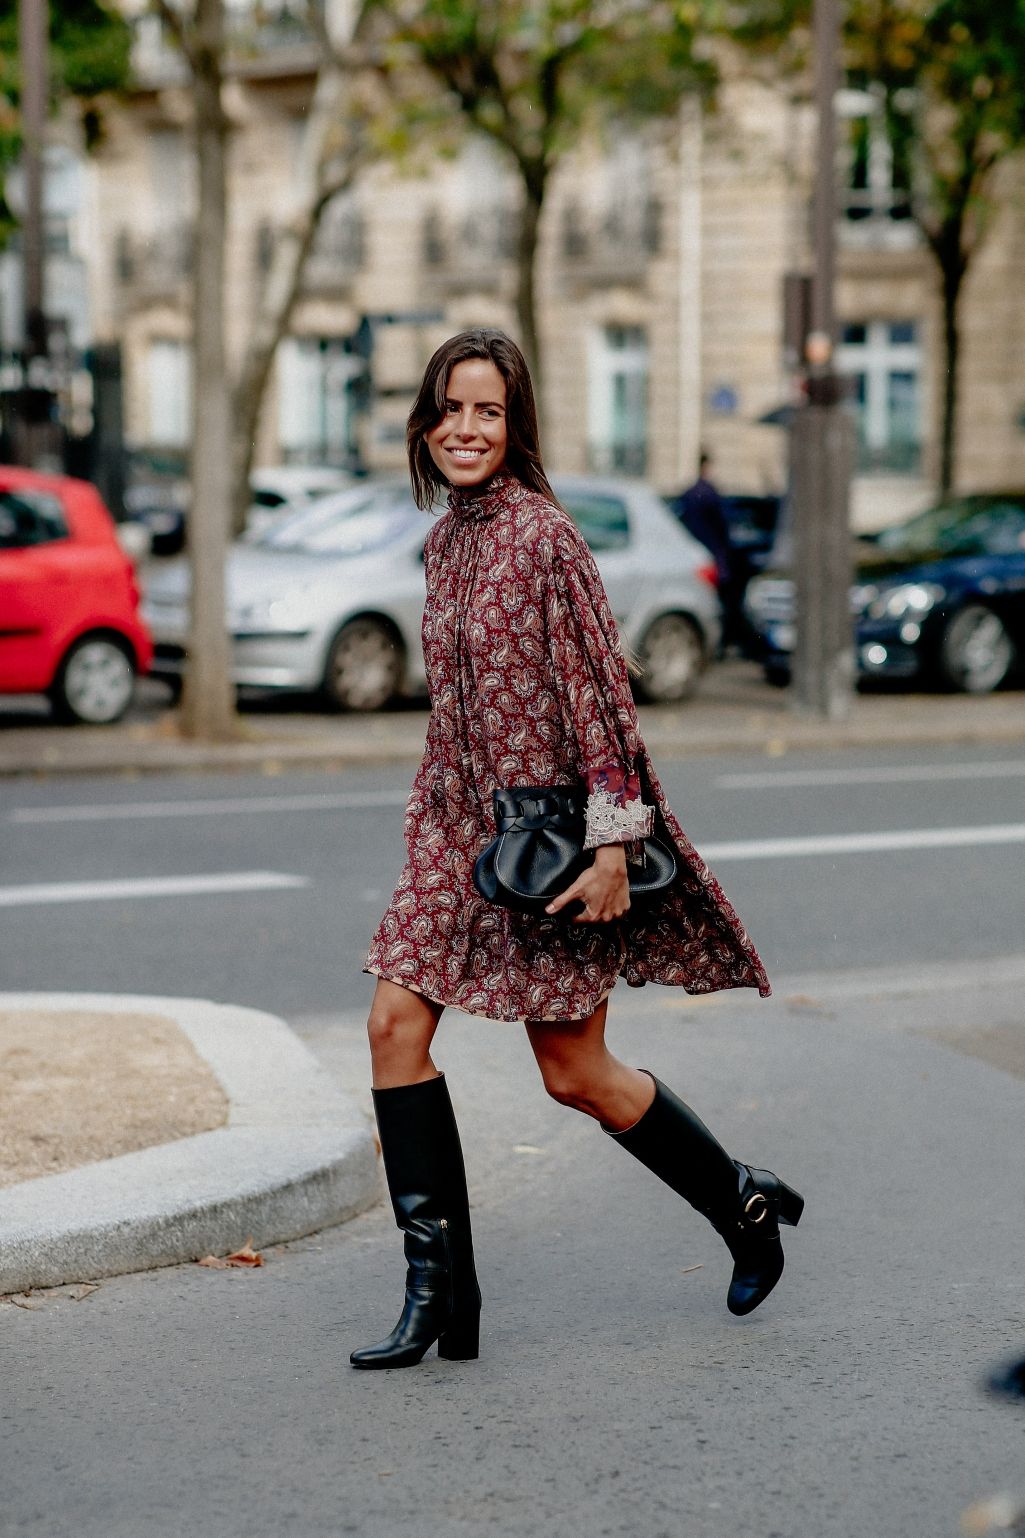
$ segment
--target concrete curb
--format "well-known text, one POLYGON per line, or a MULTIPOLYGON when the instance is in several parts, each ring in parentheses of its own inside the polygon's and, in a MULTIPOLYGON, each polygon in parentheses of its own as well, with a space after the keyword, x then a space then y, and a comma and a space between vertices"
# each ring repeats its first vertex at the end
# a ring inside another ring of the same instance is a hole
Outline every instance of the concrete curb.
MULTIPOLYGON (((338 771, 390 764, 416 764, 423 751, 427 715, 420 713, 338 718, 330 723, 305 723, 298 731, 278 729, 229 743, 189 743, 173 736, 159 722, 57 731, 22 726, 0 734, 0 778, 24 775, 97 775, 202 774, 220 771, 255 774, 281 774, 286 771, 338 771)), ((789 752, 982 743, 1025 744, 1025 694, 1003 694, 980 697, 858 697, 847 721, 825 721, 795 716, 775 692, 746 686, 747 698, 700 697, 680 707, 640 706, 640 730, 653 758, 743 752, 777 758, 789 752)))
POLYGON ((0 995, 0 1008, 158 1014, 175 1020, 216 1075, 230 1102, 228 1124, 223 1128, 0 1190, 0 1294, 179 1263, 210 1253, 227 1254, 252 1235, 257 1246, 283 1242, 344 1221, 374 1203, 381 1191, 374 1141, 364 1118, 282 1020, 255 1010, 194 999, 37 993, 0 995))

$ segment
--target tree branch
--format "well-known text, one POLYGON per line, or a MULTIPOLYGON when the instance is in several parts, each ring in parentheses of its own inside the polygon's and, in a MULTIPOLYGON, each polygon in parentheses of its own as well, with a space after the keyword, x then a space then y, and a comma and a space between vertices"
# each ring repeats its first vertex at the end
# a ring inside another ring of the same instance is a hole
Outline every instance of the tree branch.
POLYGON ((152 0, 153 9, 171 35, 176 45, 183 55, 191 71, 196 74, 198 68, 198 56, 193 44, 184 18, 177 8, 167 0, 152 0))

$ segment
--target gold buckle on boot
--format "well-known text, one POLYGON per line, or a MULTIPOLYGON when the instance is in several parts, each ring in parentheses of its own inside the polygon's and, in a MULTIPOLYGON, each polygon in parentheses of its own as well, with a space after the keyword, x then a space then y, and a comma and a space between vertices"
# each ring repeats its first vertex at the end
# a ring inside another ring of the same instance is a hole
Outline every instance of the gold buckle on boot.
POLYGON ((748 1199, 743 1208, 744 1216, 752 1225, 760 1223, 765 1219, 769 1211, 769 1205, 766 1197, 761 1191, 756 1191, 748 1199))

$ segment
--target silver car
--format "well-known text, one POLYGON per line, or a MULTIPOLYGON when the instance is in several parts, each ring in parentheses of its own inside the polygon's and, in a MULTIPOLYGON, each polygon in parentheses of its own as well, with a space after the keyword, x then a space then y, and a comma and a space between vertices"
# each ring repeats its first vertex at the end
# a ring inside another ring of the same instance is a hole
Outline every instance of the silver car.
MULTIPOLYGON (((426 682, 420 636, 424 594, 422 547, 433 518, 416 509, 406 480, 366 482, 339 495, 326 497, 258 536, 238 542, 228 554, 228 620, 233 638, 234 680, 239 687, 321 693, 333 707, 362 712, 378 709, 399 697, 425 694, 426 682)), ((593 550, 624 640, 641 663, 637 692, 650 701, 675 702, 690 696, 720 639, 720 609, 711 557, 679 524, 654 491, 643 483, 593 477, 559 478, 553 487, 593 550)), ((186 662, 189 568, 182 560, 153 570, 142 609, 155 641, 154 675, 176 685, 186 662)))

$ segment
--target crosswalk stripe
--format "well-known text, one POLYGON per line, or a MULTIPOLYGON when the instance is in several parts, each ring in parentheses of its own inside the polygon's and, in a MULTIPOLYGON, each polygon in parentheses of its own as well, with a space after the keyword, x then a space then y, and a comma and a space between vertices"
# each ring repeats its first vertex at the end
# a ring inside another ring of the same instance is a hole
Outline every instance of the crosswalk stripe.
POLYGON ((965 780, 1015 779, 1025 777, 1025 760, 1005 760, 972 763, 877 766, 860 766, 730 773, 716 776, 716 788, 736 790, 853 786, 859 785, 937 783, 965 780))
POLYGON ((34 824, 158 819, 241 814, 264 814, 286 812, 384 808, 406 805, 408 790, 392 792, 379 791, 244 797, 165 801, 144 801, 123 803, 15 808, 8 813, 8 821, 20 824, 34 824))
POLYGON ((302 888, 309 884, 306 878, 281 873, 256 871, 195 876, 47 883, 0 887, 0 907, 15 908, 38 905, 161 897, 240 893, 302 888))
POLYGON ((946 828, 899 830, 700 844, 700 853, 711 865, 720 862, 935 849, 958 847, 1006 845, 1025 843, 1025 823, 946 828))

